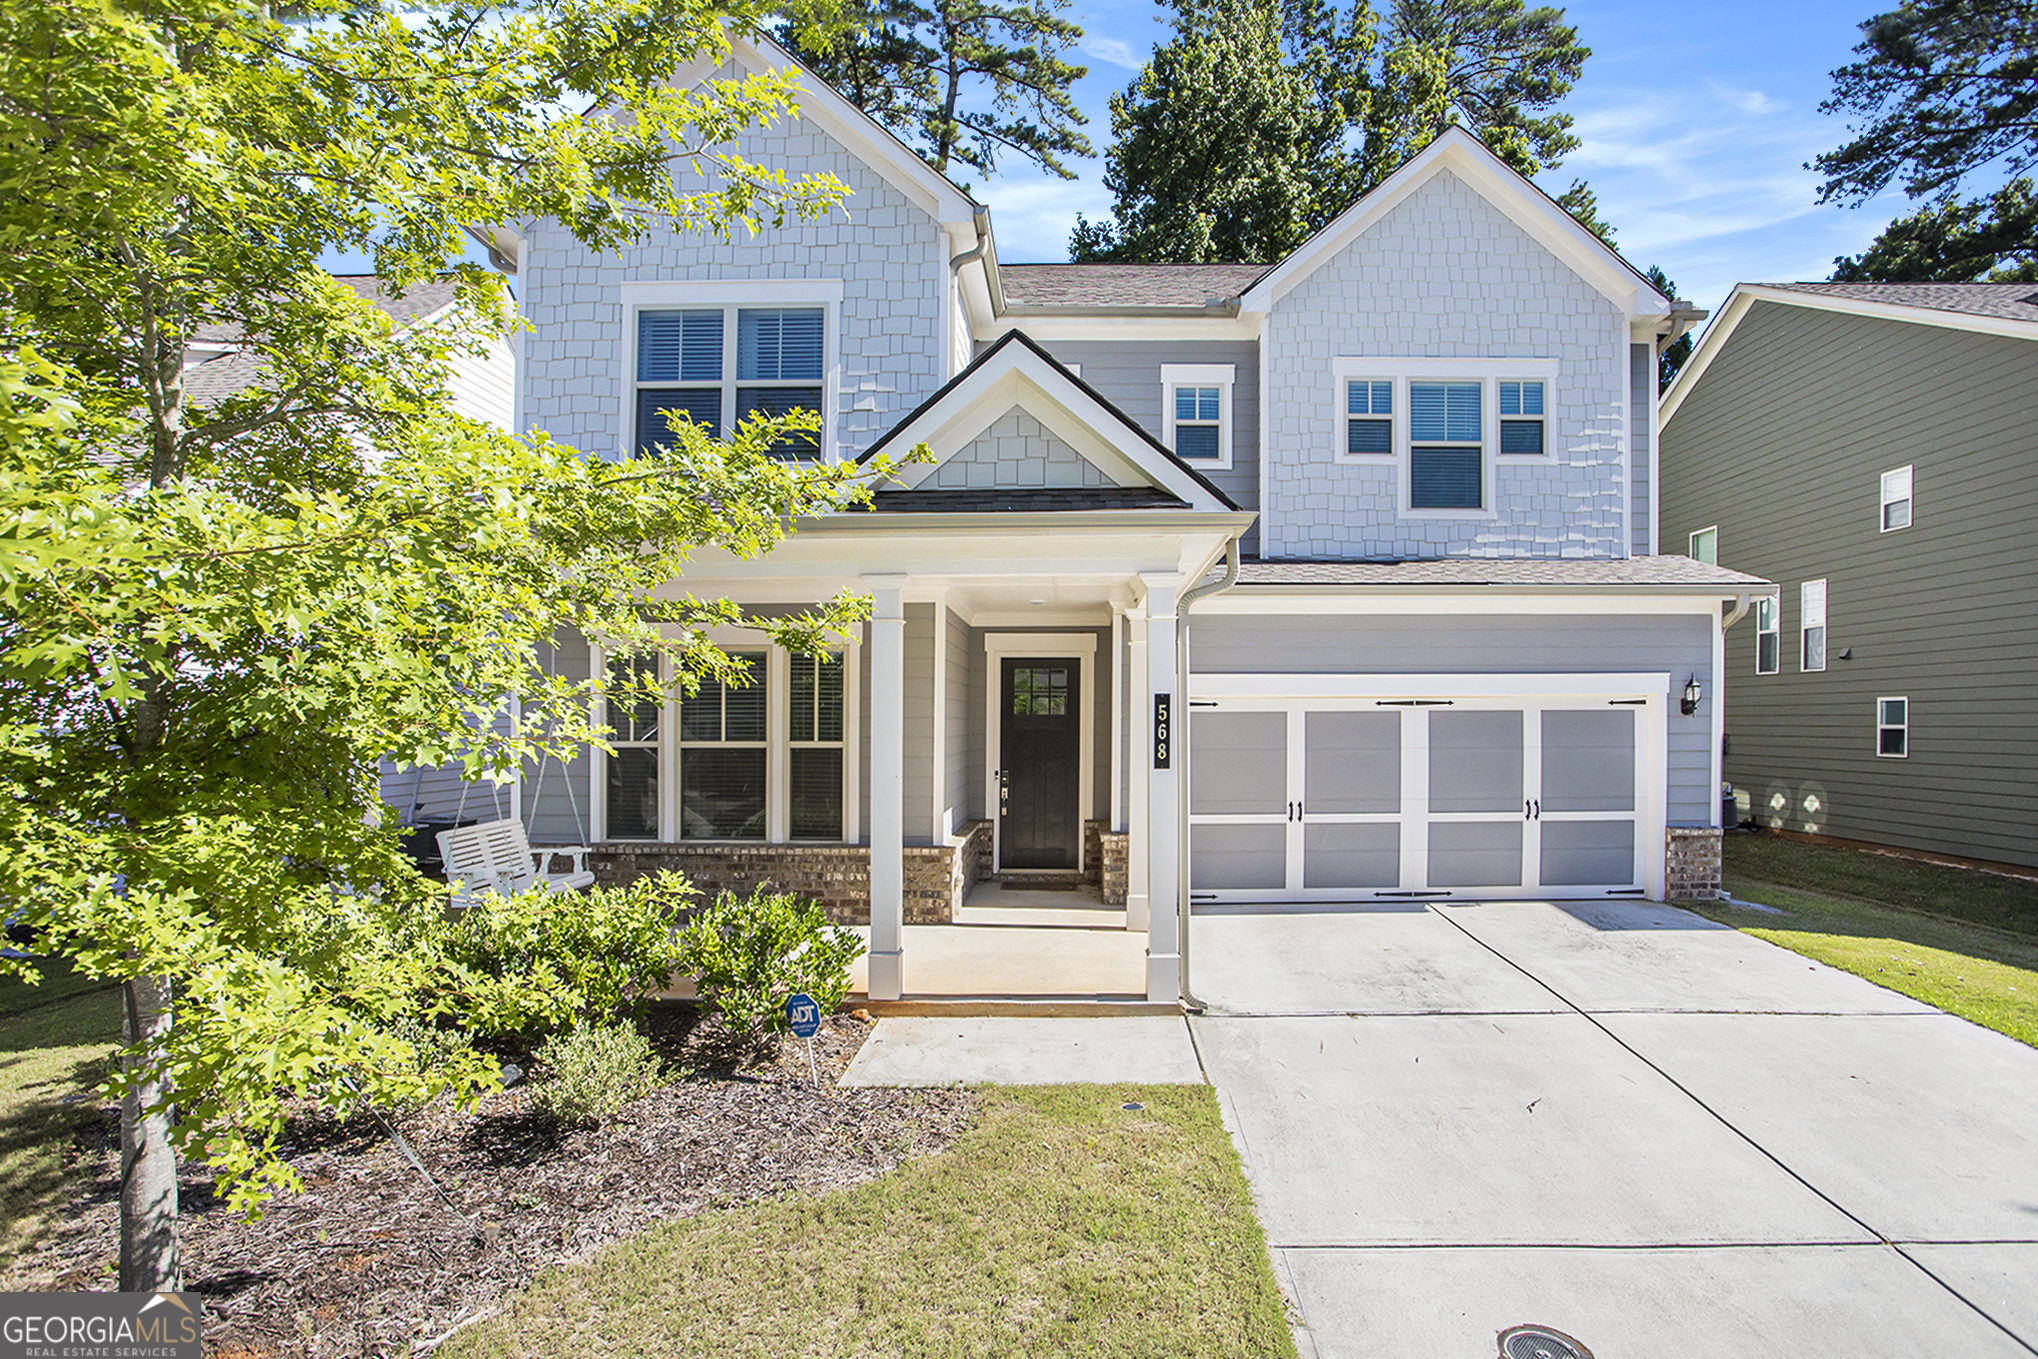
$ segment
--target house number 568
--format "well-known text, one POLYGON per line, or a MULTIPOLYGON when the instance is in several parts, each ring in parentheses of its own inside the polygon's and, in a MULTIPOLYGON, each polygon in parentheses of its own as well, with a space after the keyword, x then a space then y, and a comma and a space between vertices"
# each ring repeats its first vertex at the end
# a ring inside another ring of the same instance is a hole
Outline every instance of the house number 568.
POLYGON ((1171 714, 1171 694, 1155 694, 1153 702, 1154 728, 1153 767, 1158 770, 1171 768, 1172 729, 1171 714))

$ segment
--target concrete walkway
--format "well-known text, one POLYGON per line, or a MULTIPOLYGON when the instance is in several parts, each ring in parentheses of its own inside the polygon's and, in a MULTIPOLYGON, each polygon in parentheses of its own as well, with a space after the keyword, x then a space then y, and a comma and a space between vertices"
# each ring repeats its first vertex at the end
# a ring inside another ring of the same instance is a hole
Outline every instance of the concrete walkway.
POLYGON ((1600 1359, 1702 1354, 1989 1359, 2038 1353, 2038 1051, 1680 910, 1621 902, 1403 906, 1380 909, 1207 909, 1194 924, 1195 986, 1210 1009, 1190 1027, 1239 1141, 1282 1280, 1299 1306, 1305 1354, 1492 1357, 1503 1328, 1536 1322, 1575 1336, 1600 1359))
POLYGON ((1184 1022, 1180 1016, 1137 1016, 1124 1018, 906 1017, 882 1019, 845 1074, 842 1084, 854 1086, 917 1086, 959 1084, 1202 1084, 1204 1079, 1184 1022))

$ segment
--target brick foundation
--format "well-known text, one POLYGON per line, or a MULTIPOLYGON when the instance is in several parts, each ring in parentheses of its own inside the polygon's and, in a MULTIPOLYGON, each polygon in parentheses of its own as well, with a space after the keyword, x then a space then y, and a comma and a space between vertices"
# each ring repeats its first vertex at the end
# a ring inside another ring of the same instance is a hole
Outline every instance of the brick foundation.
MULTIPOLYGON (((869 850, 861 845, 773 845, 721 842, 695 843, 611 842, 595 846, 587 861, 600 884, 611 885, 661 870, 679 871, 708 897, 725 890, 744 895, 762 884, 820 902, 832 920, 841 924, 869 924, 869 850)), ((947 924, 972 884, 986 874, 990 849, 990 822, 974 821, 946 845, 904 847, 904 919, 907 924, 947 924)))
POLYGON ((1718 900, 1722 889, 1722 833, 1720 829, 1704 827, 1670 827, 1667 832, 1667 850, 1665 899, 1672 902, 1683 901, 1718 900))
POLYGON ((1125 832, 1100 831, 1100 888, 1104 904, 1120 906, 1125 905, 1128 889, 1128 865, 1129 837, 1125 832))
POLYGON ((1082 875, 1085 882, 1101 885, 1102 850, 1101 838, 1105 832, 1106 824, 1103 820, 1092 820, 1084 823, 1083 868, 1082 875))

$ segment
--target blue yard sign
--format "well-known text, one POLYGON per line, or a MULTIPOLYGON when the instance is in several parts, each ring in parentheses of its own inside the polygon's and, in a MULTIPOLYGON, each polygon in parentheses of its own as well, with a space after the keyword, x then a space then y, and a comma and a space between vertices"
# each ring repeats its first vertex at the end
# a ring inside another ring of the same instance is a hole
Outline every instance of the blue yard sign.
POLYGON ((809 1039, 816 1035, 820 1026, 820 1013, 817 1003, 809 996, 803 993, 796 993, 788 998, 786 1005, 786 1016, 790 1030, 797 1037, 809 1039))

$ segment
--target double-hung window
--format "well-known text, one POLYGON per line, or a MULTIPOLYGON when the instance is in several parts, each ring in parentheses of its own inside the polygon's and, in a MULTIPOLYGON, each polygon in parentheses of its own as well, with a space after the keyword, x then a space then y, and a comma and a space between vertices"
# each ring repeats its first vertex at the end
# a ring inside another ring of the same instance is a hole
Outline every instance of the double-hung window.
POLYGON ((1163 441, 1181 460, 1204 467, 1229 468, 1232 460, 1232 390, 1235 379, 1235 364, 1162 364, 1161 369, 1163 412, 1163 441))
MULTIPOLYGON (((777 417, 797 408, 822 415, 826 358, 826 309, 822 307, 717 307, 640 309, 637 313, 634 445, 639 451, 670 442, 674 411, 720 437, 753 414, 777 417), (736 350, 731 364, 727 341, 733 333, 736 350)), ((819 457, 815 436, 797 432, 776 442, 771 451, 775 457, 791 460, 819 457)))
POLYGON ((1477 381, 1413 381, 1409 383, 1410 432, 1409 501, 1411 509, 1484 509, 1483 422, 1483 384, 1477 381))
POLYGON ((839 840, 843 830, 844 778, 844 661, 840 652, 820 655, 793 654, 789 656, 790 711, 788 769, 789 833, 794 840, 839 840))
POLYGON ((1348 456, 1391 456, 1393 452, 1394 383, 1390 380, 1357 378, 1346 381, 1346 426, 1345 450, 1348 456))
POLYGON ((1546 450, 1545 423, 1545 384, 1538 380, 1503 380, 1498 383, 1500 423, 1500 454, 1505 455, 1542 455, 1546 450))
POLYGON ((1758 596, 1755 607, 1756 633, 1756 674, 1761 675, 1772 675, 1780 672, 1780 637, 1779 598, 1775 596, 1758 596))
POLYGON ((1908 701, 1906 697, 1882 697, 1877 700, 1877 756, 1892 758, 1906 758, 1908 751, 1908 701))
POLYGON ((1827 632, 1827 581, 1821 579, 1803 583, 1801 590, 1801 670, 1808 673, 1826 670, 1827 632))
POLYGON ((606 797, 607 835, 613 839, 658 839, 660 829, 660 732, 663 704, 657 690, 658 662, 654 656, 624 655, 609 659, 609 698, 607 708, 613 751, 607 759, 606 797))
POLYGON ((731 652, 748 667, 748 682, 739 686, 704 677, 696 694, 681 700, 679 720, 679 830, 682 839, 762 840, 767 839, 770 681, 767 652, 731 652))
POLYGON ((1909 465, 1882 473, 1880 480, 1880 528, 1883 533, 1910 527, 1913 521, 1913 466, 1909 465))
POLYGON ((1688 543, 1689 555, 1693 560, 1710 564, 1717 564, 1717 525, 1690 533, 1688 543))

